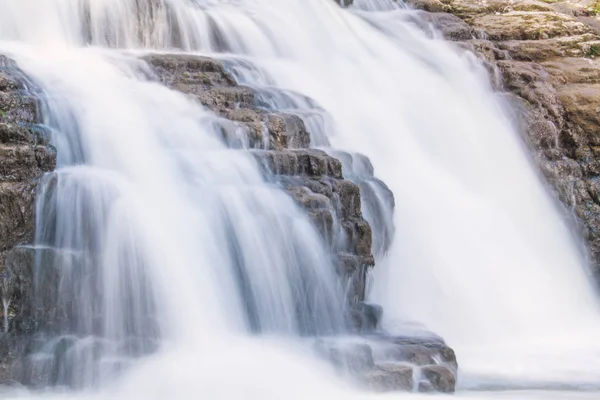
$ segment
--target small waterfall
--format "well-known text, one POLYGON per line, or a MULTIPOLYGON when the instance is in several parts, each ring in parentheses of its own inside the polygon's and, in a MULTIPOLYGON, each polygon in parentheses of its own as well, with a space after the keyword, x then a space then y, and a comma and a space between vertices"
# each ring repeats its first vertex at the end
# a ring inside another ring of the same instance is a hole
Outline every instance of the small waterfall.
POLYGON ((120 57, 116 60, 95 51, 83 52, 68 51, 49 54, 44 63, 26 51, 15 50, 12 55, 42 89, 45 97, 46 125, 52 129, 59 156, 59 167, 40 187, 36 248, 53 249, 53 263, 45 259, 36 267, 40 278, 54 270, 56 285, 44 278, 37 283, 36 298, 51 313, 38 319, 45 337, 26 370, 28 380, 95 388, 135 356, 148 353, 164 342, 178 342, 201 334, 208 342, 218 335, 249 330, 266 334, 301 335, 325 335, 344 330, 342 298, 331 259, 314 227, 288 196, 277 187, 265 182, 252 154, 227 147, 221 139, 218 118, 183 96, 144 78, 146 65, 135 57, 120 57))

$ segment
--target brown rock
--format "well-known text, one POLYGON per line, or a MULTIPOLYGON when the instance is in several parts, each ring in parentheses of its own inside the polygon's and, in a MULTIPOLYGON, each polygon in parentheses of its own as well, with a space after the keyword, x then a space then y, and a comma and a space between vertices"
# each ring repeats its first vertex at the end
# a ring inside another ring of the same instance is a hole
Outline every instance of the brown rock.
POLYGON ((527 12, 516 11, 503 14, 488 14, 480 16, 474 18, 472 22, 474 28, 483 30, 489 39, 494 40, 531 40, 580 35, 590 32, 590 28, 574 18, 555 13, 527 12))

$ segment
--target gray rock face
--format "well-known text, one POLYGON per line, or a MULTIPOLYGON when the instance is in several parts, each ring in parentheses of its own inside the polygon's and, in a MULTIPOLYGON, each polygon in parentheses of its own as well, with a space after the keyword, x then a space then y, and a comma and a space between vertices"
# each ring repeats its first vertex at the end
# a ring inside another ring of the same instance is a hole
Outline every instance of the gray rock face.
POLYGON ((25 80, 10 60, 0 56, 0 273, 3 269, 6 252, 18 245, 30 243, 33 236, 34 201, 37 180, 46 172, 54 169, 56 161, 56 152, 49 143, 43 129, 36 125, 38 119, 37 104, 34 96, 26 89, 25 80))
POLYGON ((352 376, 361 384, 373 390, 381 392, 394 391, 444 392, 449 393, 454 392, 458 367, 454 351, 446 345, 442 339, 427 331, 421 331, 412 336, 395 337, 382 334, 372 335, 367 335, 361 338, 357 338, 350 342, 338 341, 331 339, 319 341, 316 346, 317 353, 329 360, 341 371, 352 376))
POLYGON ((19 71, 11 60, 0 56, 0 298, 5 306, 0 311, 1 318, 0 331, 5 333, 0 340, 0 382, 9 381, 12 377, 12 363, 23 351, 19 335, 32 333, 36 328, 36 313, 33 292, 33 251, 24 247, 32 243, 34 231, 34 216, 36 189, 39 180, 45 172, 52 171, 56 163, 56 153, 43 129, 37 125, 38 119, 37 100, 28 88, 33 87, 19 71))

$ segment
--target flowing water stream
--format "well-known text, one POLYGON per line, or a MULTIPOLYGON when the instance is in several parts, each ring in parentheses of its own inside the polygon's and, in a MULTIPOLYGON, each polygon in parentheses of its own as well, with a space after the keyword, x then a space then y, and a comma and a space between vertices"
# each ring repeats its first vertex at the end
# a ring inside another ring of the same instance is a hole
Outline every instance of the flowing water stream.
MULTIPOLYGON (((393 221, 362 208, 375 231, 377 265, 372 275, 371 298, 385 307, 384 328, 399 331, 408 320, 425 324, 456 349, 461 371, 458 397, 526 399, 594 398, 599 394, 571 389, 600 389, 600 318, 597 301, 578 245, 537 176, 503 100, 492 91, 485 71, 472 55, 461 52, 415 24, 415 14, 390 0, 358 0, 347 10, 328 0, 0 0, 0 52, 12 58, 43 92, 45 120, 59 153, 57 172, 46 177, 40 190, 36 247, 55 249, 54 261, 69 271, 58 298, 69 312, 61 322, 82 340, 60 361, 43 353, 74 338, 46 338, 33 368, 57 370, 56 382, 83 389, 75 394, 55 388, 48 393, 10 392, 10 397, 145 399, 240 398, 250 399, 375 397, 349 388, 324 364, 312 358, 302 344, 302 335, 326 335, 343 330, 341 297, 329 255, 308 219, 285 193, 265 180, 251 155, 226 146, 218 135, 224 128, 219 118, 182 95, 149 80, 149 66, 138 57, 139 53, 177 51, 220 58, 240 83, 267 94, 272 107, 293 112, 305 119, 315 147, 359 152, 371 158, 377 176, 391 188, 397 201, 393 221), (464 392, 473 388, 534 389, 523 392, 464 392), (114 383, 114 374, 126 365, 131 367, 114 383), (141 361, 135 356, 156 349, 155 354, 141 361), (91 280, 89 271, 102 272, 91 280)), ((380 195, 375 182, 362 183, 372 188, 376 201, 380 195)), ((345 174, 362 179, 360 167, 345 174)))

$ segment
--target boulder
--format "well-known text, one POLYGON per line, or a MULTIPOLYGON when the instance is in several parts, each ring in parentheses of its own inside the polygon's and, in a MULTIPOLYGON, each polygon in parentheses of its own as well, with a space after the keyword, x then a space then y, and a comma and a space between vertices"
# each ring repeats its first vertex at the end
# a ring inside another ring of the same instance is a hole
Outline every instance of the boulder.
POLYGON ((391 364, 381 364, 364 375, 364 378, 368 386, 372 389, 379 392, 394 391, 413 391, 414 382, 413 377, 413 367, 407 365, 391 364))
POLYGON ((426 391, 422 389, 432 387, 436 392, 451 393, 455 392, 456 378, 455 373, 447 367, 439 365, 429 365, 421 368, 421 376, 427 380, 419 383, 419 391, 426 391), (424 386, 420 385, 424 382, 424 386))

